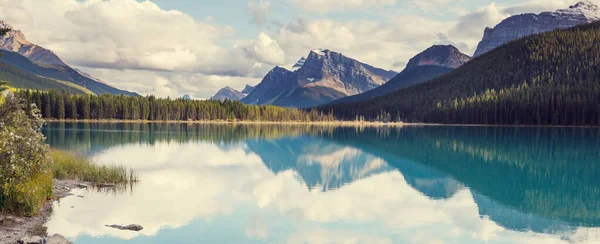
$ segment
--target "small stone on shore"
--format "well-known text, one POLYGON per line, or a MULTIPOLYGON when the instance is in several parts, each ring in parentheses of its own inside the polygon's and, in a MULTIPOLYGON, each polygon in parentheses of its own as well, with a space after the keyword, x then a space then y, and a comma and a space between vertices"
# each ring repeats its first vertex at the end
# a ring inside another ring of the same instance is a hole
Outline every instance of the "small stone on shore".
POLYGON ((72 243, 68 241, 65 237, 61 235, 55 234, 55 235, 45 238, 45 239, 41 237, 37 236, 24 237, 20 238, 17 242, 19 244, 72 244, 72 243))
POLYGON ((20 238, 17 242, 19 244, 42 244, 42 238, 38 236, 32 236, 28 237, 24 237, 20 238))

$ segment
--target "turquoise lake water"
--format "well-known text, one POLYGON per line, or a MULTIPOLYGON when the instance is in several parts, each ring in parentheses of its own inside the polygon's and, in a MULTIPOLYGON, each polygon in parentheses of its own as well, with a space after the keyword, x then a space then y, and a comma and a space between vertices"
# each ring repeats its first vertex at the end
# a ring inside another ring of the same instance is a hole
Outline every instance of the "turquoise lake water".
POLYGON ((57 148, 88 156, 98 164, 126 166, 136 170, 141 180, 138 184, 111 191, 81 190, 55 204, 53 217, 47 224, 49 234, 60 233, 76 243, 545 243, 600 243, 600 128, 439 127, 365 128, 342 127, 175 124, 125 124, 51 123, 44 128, 48 143, 57 148), (141 224, 145 229, 140 232, 121 231, 105 227, 112 224, 141 224))

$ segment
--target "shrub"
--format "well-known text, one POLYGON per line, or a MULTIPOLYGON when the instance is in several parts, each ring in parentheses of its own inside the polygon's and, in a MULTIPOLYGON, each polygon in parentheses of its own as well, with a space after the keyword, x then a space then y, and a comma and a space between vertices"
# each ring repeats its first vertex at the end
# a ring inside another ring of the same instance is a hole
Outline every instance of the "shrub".
POLYGON ((0 107, 0 211, 29 216, 36 214, 46 200, 52 197, 52 174, 50 170, 51 160, 48 155, 49 146, 44 143, 45 138, 41 132, 41 128, 44 123, 37 108, 33 107, 30 114, 26 114, 22 101, 9 93, 0 107))

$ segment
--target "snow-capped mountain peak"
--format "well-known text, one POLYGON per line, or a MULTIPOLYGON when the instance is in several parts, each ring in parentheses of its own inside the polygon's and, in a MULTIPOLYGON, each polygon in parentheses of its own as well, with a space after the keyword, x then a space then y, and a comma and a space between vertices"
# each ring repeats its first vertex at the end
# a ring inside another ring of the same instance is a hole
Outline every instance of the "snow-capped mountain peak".
POLYGON ((303 108, 320 105, 346 96, 358 94, 378 87, 394 77, 398 73, 377 68, 348 57, 334 51, 318 49, 310 51, 309 55, 296 63, 294 71, 276 67, 267 74, 253 92, 241 101, 248 104, 256 104, 260 105, 267 104, 282 106, 303 108))
POLYGON ((588 19, 595 20, 600 20, 600 7, 596 4, 588 0, 584 0, 573 5, 568 8, 570 9, 558 10, 558 12, 571 12, 580 13, 587 17, 588 19))

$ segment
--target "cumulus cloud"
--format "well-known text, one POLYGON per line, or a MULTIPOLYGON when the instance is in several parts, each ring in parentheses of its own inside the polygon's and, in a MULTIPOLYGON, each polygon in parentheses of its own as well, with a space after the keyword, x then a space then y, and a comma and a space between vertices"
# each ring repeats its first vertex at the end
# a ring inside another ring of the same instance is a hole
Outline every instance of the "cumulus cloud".
POLYGON ((292 3, 298 8, 308 11, 325 13, 326 12, 344 11, 351 10, 357 10, 367 8, 376 7, 391 6, 396 4, 396 0, 291 0, 292 3))
MULTIPOLYGON (((134 0, 90 1, 60 0, 39 1, 23 0, 21 6, 33 19, 29 22, 15 22, 15 27, 22 29, 31 41, 54 51, 63 58, 76 65, 100 68, 166 70, 191 70, 206 73, 226 73, 236 68, 217 58, 228 58, 228 50, 216 44, 218 40, 230 34, 232 29, 195 20, 190 16, 178 11, 164 11, 151 1, 138 2, 134 0)), ((252 65, 249 61, 247 65, 252 65)))
POLYGON ((251 39, 239 39, 232 27, 221 25, 218 16, 196 18, 179 11, 166 11, 150 1, 122 0, 49 0, 45 1, 29 0, 0 0, 0 16, 24 32, 30 41, 52 50, 66 61, 120 88, 132 90, 143 94, 154 93, 160 96, 180 96, 186 93, 200 98, 209 97, 222 87, 227 85, 242 89, 245 81, 254 86, 274 65, 292 66, 300 57, 306 56, 309 50, 320 48, 333 50, 358 60, 378 67, 400 71, 408 60, 413 56, 434 44, 453 44, 466 54, 472 54, 481 38, 485 27, 492 27, 508 16, 525 12, 538 12, 568 7, 577 0, 531 0, 511 5, 492 3, 470 11, 463 9, 467 4, 478 6, 481 1, 467 0, 408 0, 404 1, 388 0, 290 0, 285 2, 309 13, 288 19, 270 15, 271 2, 267 0, 254 0, 248 3, 245 9, 253 24, 270 27, 251 39), (379 11, 377 20, 358 18, 351 20, 334 20, 323 14, 339 11, 357 10, 374 11, 379 11), (407 9, 390 8, 401 2, 407 9), (439 19, 438 13, 444 13, 444 17, 439 19))
POLYGON ((432 21, 416 15, 404 15, 390 18, 386 22, 366 21, 362 20, 343 22, 326 19, 310 19, 298 17, 280 29, 272 36, 286 53, 286 63, 293 64, 299 58, 307 55, 309 50, 319 48, 332 50, 366 63, 385 69, 398 69, 397 62, 405 62, 413 56, 430 46, 437 43, 438 39, 436 33, 430 30, 448 29, 453 25, 439 21, 432 21), (422 23, 421 25, 414 25, 415 22, 422 23))
POLYGON ((276 40, 273 40, 270 36, 263 32, 262 31, 259 35, 257 40, 253 42, 249 45, 243 48, 246 55, 251 59, 256 60, 265 64, 278 65, 285 64, 285 53, 278 44, 276 40))
POLYGON ((186 94, 199 99, 207 99, 213 96, 217 91, 225 86, 229 86, 235 89, 243 89, 247 83, 252 85, 260 83, 261 78, 225 76, 215 75, 207 75, 199 73, 176 72, 172 72, 145 70, 124 70, 106 69, 79 67, 78 68, 92 74, 99 79, 106 81, 110 81, 112 85, 126 90, 135 91, 143 95, 155 95, 161 97, 180 97, 186 94))
MULTIPOLYGON (((227 45, 223 40, 231 37, 234 31, 231 27, 200 21, 182 12, 173 10, 167 11, 150 1, 122 0, 99 1, 56 0, 39 1, 33 0, 0 0, 0 15, 17 29, 21 29, 30 41, 53 51, 68 63, 81 68, 117 87, 142 93, 155 92, 160 96, 179 96, 189 93, 194 93, 199 97, 211 97, 205 93, 215 93, 218 88, 204 92, 193 88, 207 86, 206 82, 223 81, 223 85, 231 85, 234 77, 243 77, 236 80, 253 80, 264 75, 268 69, 247 56, 242 46, 231 44, 227 45), (188 83, 202 86, 189 86, 190 89, 182 90, 177 80, 182 77, 189 77, 188 83), (111 74, 126 74, 127 79, 111 74), (99 74, 94 70, 103 70, 99 74)), ((233 84, 238 88, 245 85, 233 84)))
POLYGON ((267 14, 268 14, 271 4, 269 1, 261 0, 257 2, 252 1, 248 3, 246 10, 246 13, 250 15, 252 17, 251 22, 259 26, 263 26, 265 23, 267 14))

